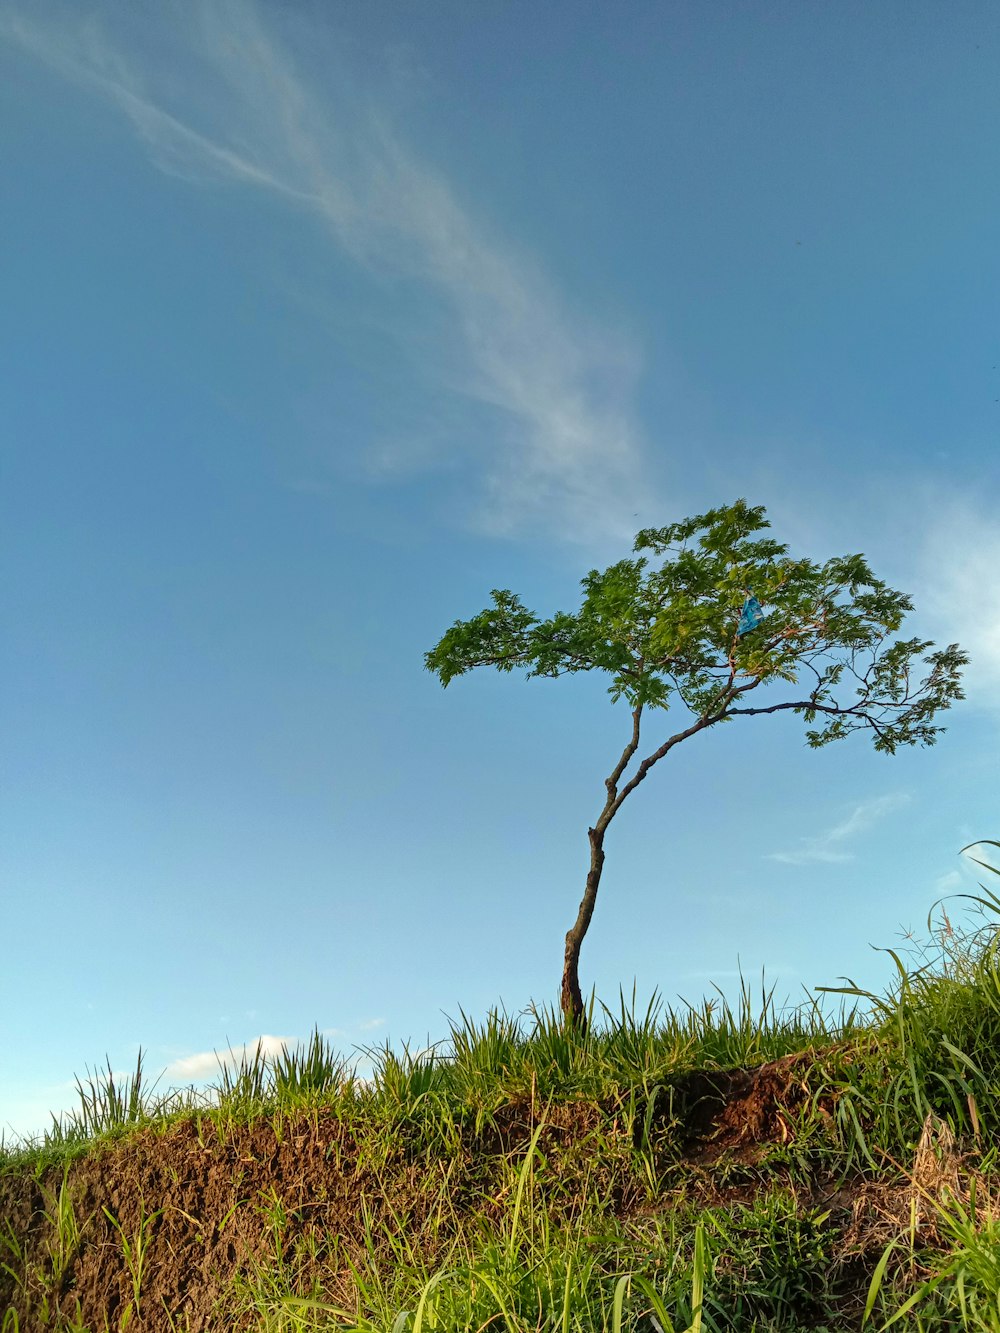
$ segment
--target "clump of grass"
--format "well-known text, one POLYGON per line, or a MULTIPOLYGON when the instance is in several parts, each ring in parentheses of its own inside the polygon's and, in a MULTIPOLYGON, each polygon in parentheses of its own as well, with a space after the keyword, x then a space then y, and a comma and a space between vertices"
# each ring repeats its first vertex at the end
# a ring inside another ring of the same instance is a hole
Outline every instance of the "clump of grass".
POLYGON ((243 1050, 238 1061, 231 1063, 221 1059, 218 1081, 209 1091, 209 1100, 224 1116, 235 1119, 248 1119, 260 1114, 334 1103, 351 1092, 354 1082, 352 1061, 337 1052, 317 1027, 304 1045, 284 1048, 270 1055, 259 1045, 243 1050))
POLYGON ((192 1088, 157 1091, 158 1079, 150 1084, 146 1074, 144 1052, 139 1049, 134 1070, 124 1076, 114 1070, 109 1059, 105 1069, 87 1070, 85 1077, 76 1079, 77 1106, 51 1116, 50 1125, 38 1135, 8 1140, 0 1135, 0 1170, 30 1167, 40 1169, 46 1165, 61 1163, 87 1152, 100 1142, 117 1139, 149 1124, 162 1126, 205 1107, 212 1098, 212 1093, 202 1094, 192 1088))
MULTIPOLYGON (((969 929, 955 929, 945 911, 938 921, 929 920, 930 944, 922 946, 910 965, 898 950, 886 950, 896 969, 896 982, 881 996, 853 985, 824 989, 865 1006, 872 1016, 866 1028, 858 1031, 856 1043, 841 1048, 842 1057, 834 1080, 839 1084, 838 1115, 843 1135, 857 1154, 874 1167, 887 1155, 903 1156, 912 1151, 928 1115, 945 1119, 955 1133, 994 1143, 1000 1133, 1000 1104, 994 1091, 1000 1083, 1000 896, 984 885, 978 895, 960 895, 975 908, 979 923, 969 929)), ((1000 874, 995 866, 978 861, 990 874, 1000 874)))

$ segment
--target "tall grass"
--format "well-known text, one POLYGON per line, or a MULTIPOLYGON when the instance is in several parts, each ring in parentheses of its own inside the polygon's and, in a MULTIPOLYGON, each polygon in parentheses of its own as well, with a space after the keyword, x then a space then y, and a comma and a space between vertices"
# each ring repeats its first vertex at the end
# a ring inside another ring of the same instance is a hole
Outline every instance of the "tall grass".
MULTIPOLYGON (((898 950, 885 950, 895 967, 896 980, 882 996, 850 984, 827 991, 865 1006, 873 1017, 857 1035, 865 1049, 863 1059, 848 1047, 834 1077, 839 1083, 838 1111, 845 1131, 872 1165, 878 1164, 872 1153, 904 1154, 912 1149, 928 1114, 943 1118, 956 1133, 995 1142, 1000 1131, 1000 901, 1000 895, 982 884, 979 894, 958 896, 973 908, 975 924, 956 929, 944 909, 929 919, 929 939, 909 962, 898 950)), ((999 869, 982 860, 976 862, 995 876, 999 869)))
MULTIPOLYGON (((502 1188, 512 1202, 494 1229, 477 1233, 457 1230, 440 1263, 431 1270, 425 1260, 419 1235, 398 1227, 390 1242, 370 1219, 364 1252, 352 1265, 356 1299, 352 1309, 295 1290, 294 1275, 284 1267, 282 1255, 243 1285, 236 1313, 257 1316, 263 1329, 334 1330, 355 1333, 477 1333, 492 1328, 509 1333, 654 1333, 694 1333, 719 1327, 706 1307, 705 1287, 712 1260, 704 1226, 696 1226, 691 1238, 672 1228, 646 1229, 640 1236, 598 1226, 596 1214, 559 1227, 542 1204, 535 1174, 545 1166, 541 1150, 542 1120, 520 1159, 511 1161, 502 1188)), ((441 1207, 447 1212, 451 1207, 442 1190, 441 1207)))

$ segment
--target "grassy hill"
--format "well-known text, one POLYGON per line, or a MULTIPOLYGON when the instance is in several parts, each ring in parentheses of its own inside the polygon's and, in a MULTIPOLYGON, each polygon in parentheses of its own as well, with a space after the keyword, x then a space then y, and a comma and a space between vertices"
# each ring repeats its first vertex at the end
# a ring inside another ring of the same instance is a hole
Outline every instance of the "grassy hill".
POLYGON ((883 998, 849 992, 791 1012, 777 1010, 770 995, 678 1013, 662 1007, 595 1011, 586 1031, 569 1030, 550 1012, 460 1021, 437 1052, 374 1052, 375 1075, 360 1080, 320 1036, 276 1059, 246 1059, 205 1096, 147 1092, 141 1063, 124 1087, 109 1073, 80 1083, 80 1106, 35 1143, 7 1145, 0 1156, 0 1326, 4 1333, 50 1330, 194 1333, 211 1329, 594 1333, 882 1328, 1000 1330, 1000 899, 983 890, 979 928, 956 931, 945 916, 920 957, 895 954, 898 982, 883 998))

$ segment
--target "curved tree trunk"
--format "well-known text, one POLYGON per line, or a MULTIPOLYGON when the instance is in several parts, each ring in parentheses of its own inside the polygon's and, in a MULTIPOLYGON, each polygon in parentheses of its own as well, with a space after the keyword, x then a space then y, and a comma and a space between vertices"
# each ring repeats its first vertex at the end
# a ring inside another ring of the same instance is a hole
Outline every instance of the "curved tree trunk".
POLYGON ((591 853, 586 885, 575 923, 566 936, 561 991, 561 1008, 566 1022, 582 1028, 587 1024, 579 982, 578 969, 581 947, 592 918, 604 863, 603 841, 608 828, 624 801, 646 778, 651 769, 676 745, 726 717, 726 708, 739 691, 733 689, 731 683, 720 698, 718 710, 704 712, 688 727, 670 737, 640 763, 636 771, 620 791, 618 785, 638 748, 642 713, 641 703, 633 711, 633 734, 614 770, 605 782, 607 800, 595 826, 588 830, 591 853))
POLYGON ((591 849, 590 866, 586 881, 586 886, 575 923, 565 936, 565 948, 561 990, 561 1007, 566 1023, 582 1027, 586 1024, 585 1010, 579 983, 578 969, 581 947, 593 914, 604 862, 603 840, 605 830, 592 828, 587 831, 591 849))

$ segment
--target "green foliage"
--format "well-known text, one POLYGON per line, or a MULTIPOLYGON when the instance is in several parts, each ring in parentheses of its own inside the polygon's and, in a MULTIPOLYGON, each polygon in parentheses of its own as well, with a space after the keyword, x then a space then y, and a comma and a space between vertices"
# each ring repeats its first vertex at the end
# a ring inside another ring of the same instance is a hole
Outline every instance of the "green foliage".
POLYGON ((822 564, 789 556, 787 545, 755 535, 770 527, 764 509, 739 501, 663 528, 641 530, 634 542, 635 557, 585 575, 580 610, 541 619, 508 590, 493 590, 493 605, 468 620, 455 622, 424 660, 444 685, 478 666, 525 670, 528 676, 548 678, 595 669, 610 676, 609 693, 633 709, 683 707, 710 726, 740 715, 790 710, 805 718, 809 745, 821 746, 862 728, 872 731, 876 749, 892 753, 898 745, 932 744, 940 730, 935 715, 961 697, 960 676, 967 657, 955 644, 934 652, 931 641, 892 638, 913 606, 909 598, 876 578, 862 554, 833 558, 822 564), (766 611, 761 625, 741 636, 738 632, 741 608, 751 592, 766 611), (766 686, 760 707, 746 707, 747 695, 766 686))
POLYGON ((333 1049, 331 1044, 316 1027, 304 1045, 283 1047, 271 1057, 258 1045, 242 1051, 238 1060, 230 1062, 221 1059, 217 1089, 219 1105, 233 1118, 245 1118, 266 1110, 308 1106, 315 1102, 327 1102, 351 1083, 352 1075, 349 1063, 333 1049))
POLYGON ((731 1206, 710 1210, 704 1217, 712 1250, 717 1256, 706 1309, 723 1328, 727 1319, 739 1327, 770 1322, 779 1327, 808 1327, 829 1316, 836 1300, 835 1264, 836 1232, 829 1224, 829 1212, 798 1208, 792 1196, 782 1193, 763 1194, 752 1206, 731 1206))

